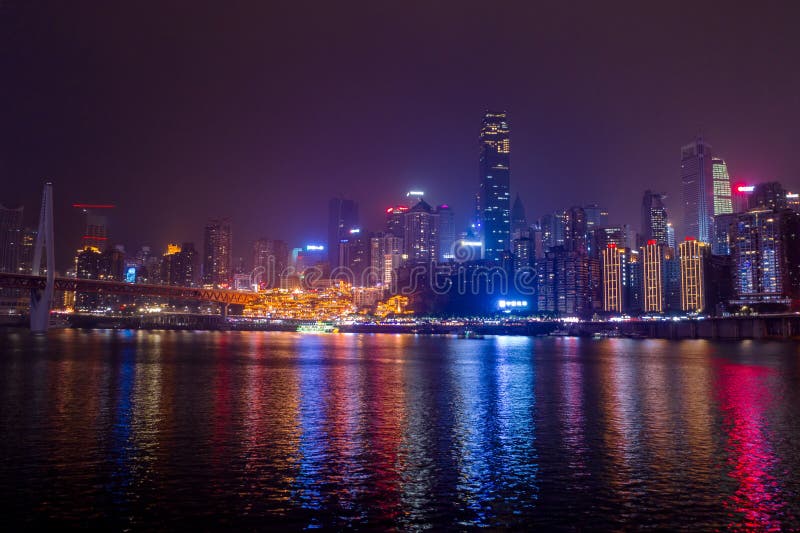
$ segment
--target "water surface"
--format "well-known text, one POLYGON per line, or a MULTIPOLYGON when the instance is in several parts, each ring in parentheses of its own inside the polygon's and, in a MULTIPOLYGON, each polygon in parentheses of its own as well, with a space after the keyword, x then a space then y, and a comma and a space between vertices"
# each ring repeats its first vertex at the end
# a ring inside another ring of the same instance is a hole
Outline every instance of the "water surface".
POLYGON ((239 332, 51 331, 45 338, 20 330, 1 330, 0 335, 0 500, 5 520, 142 530, 184 527, 466 529, 474 526, 584 528, 800 529, 800 346, 784 343, 501 337, 482 340, 432 336, 239 332))

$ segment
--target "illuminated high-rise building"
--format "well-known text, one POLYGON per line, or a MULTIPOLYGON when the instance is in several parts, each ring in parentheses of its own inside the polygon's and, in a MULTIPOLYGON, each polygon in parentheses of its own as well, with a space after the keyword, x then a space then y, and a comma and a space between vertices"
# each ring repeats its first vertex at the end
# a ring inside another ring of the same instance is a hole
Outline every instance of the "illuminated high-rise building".
POLYGON ((680 265, 677 253, 679 251, 674 247, 668 247, 664 250, 663 265, 664 265, 662 278, 664 290, 665 311, 678 313, 681 309, 681 286, 680 265))
POLYGON ((37 234, 37 231, 30 228, 23 229, 22 244, 20 252, 18 267, 18 272, 22 274, 31 274, 33 265, 34 253, 34 247, 37 234))
POLYGON ((676 240, 675 229, 674 225, 668 221, 666 229, 666 243, 669 248, 676 249, 676 240))
POLYGON ((583 254, 588 253, 588 234, 586 214, 583 208, 576 206, 569 209, 564 212, 565 232, 564 244, 567 250, 583 254))
POLYGON ((405 233, 404 238, 405 254, 409 263, 416 264, 429 264, 438 260, 439 256, 439 230, 438 213, 426 202, 420 198, 419 202, 404 213, 404 225, 405 233))
POLYGON ((742 303, 776 302, 789 303, 790 299, 800 297, 800 215, 789 209, 754 209, 737 216, 737 222, 731 226, 731 254, 733 259, 734 285, 738 300, 742 303))
POLYGON ((359 287, 364 287, 372 285, 377 282, 376 276, 371 276, 369 270, 370 264, 371 238, 367 235, 363 235, 359 228, 355 228, 350 230, 348 237, 340 240, 339 247, 339 259, 340 263, 338 272, 346 272, 354 286, 359 287))
POLYGON ((438 233, 439 237, 438 254, 438 260, 442 262, 450 261, 454 259, 454 255, 456 236, 455 217, 452 209, 446 204, 440 204, 435 211, 438 216, 438 233))
POLYGON ((736 224, 738 218, 738 214, 731 213, 718 215, 714 217, 713 233, 711 245, 712 247, 712 254, 717 255, 729 255, 731 246, 730 237, 732 225, 736 224))
POLYGON ((331 268, 337 268, 340 263, 339 251, 340 249, 339 243, 344 239, 348 239, 350 234, 350 230, 359 227, 358 204, 354 201, 339 197, 331 199, 329 203, 328 222, 328 258, 331 268))
POLYGON ((230 219, 211 219, 205 227, 204 242, 203 284, 218 287, 227 287, 231 286, 233 276, 231 259, 232 249, 232 241, 230 219))
POLYGON ((587 230, 591 232, 596 228, 608 226, 608 220, 609 214, 607 210, 595 204, 584 205, 583 207, 586 217, 587 230))
POLYGON ((555 246, 546 251, 544 259, 537 263, 538 285, 538 310, 558 316, 586 316, 592 313, 592 293, 590 273, 590 261, 587 255, 567 250, 562 246, 555 246))
POLYGON ((788 192, 786 194, 786 203, 788 208, 800 213, 800 193, 788 192))
POLYGON ((20 258, 22 250, 23 232, 23 207, 13 208, 6 208, 0 204, 0 272, 17 273, 19 266, 20 258))
POLYGON ((638 251, 623 247, 619 247, 613 243, 609 243, 602 251, 600 255, 600 267, 602 274, 602 307, 604 311, 614 313, 627 313, 641 311, 641 259, 638 251))
POLYGON ((594 247, 601 253, 611 244, 617 247, 622 248, 628 247, 628 241, 627 232, 625 226, 612 226, 610 227, 605 227, 597 228, 594 233, 594 247))
POLYGON ((534 240, 529 237, 520 237, 512 241, 513 253, 514 271, 517 272, 523 269, 532 269, 535 265, 536 253, 534 240))
POLYGON ((565 219, 563 211, 562 213, 546 214, 542 216, 540 222, 542 246, 546 252, 549 247, 562 246, 565 244, 565 219))
POLYGON ((370 243, 370 254, 371 268, 372 272, 376 274, 376 283, 384 286, 389 287, 396 278, 397 269, 402 265, 403 247, 403 240, 390 233, 372 237, 370 243))
POLYGON ((608 226, 608 211, 595 204, 590 204, 583 207, 586 217, 587 239, 588 253, 594 258, 599 258, 599 255, 602 250, 596 247, 597 240, 596 236, 596 232, 601 228, 608 226))
POLYGON ((732 205, 734 213, 741 213, 747 211, 749 208, 749 199, 755 189, 755 185, 749 185, 741 183, 732 188, 732 205))
POLYGON ((659 243, 654 239, 650 239, 641 249, 642 279, 642 311, 646 313, 664 313, 664 307, 663 282, 662 280, 663 268, 663 251, 665 244, 659 243))
POLYGON ((502 252, 510 250, 511 217, 510 194, 510 131, 506 112, 487 112, 483 118, 480 134, 480 156, 479 161, 480 183, 480 226, 484 249, 485 259, 496 261, 500 259, 502 252))
POLYGON ((712 157, 711 161, 713 182, 713 215, 715 216, 727 214, 731 214, 733 211, 730 179, 726 163, 723 159, 716 157, 712 157))
POLYGON ((614 244, 610 244, 601 252, 602 260, 601 262, 603 275, 603 310, 607 312, 618 313, 623 313, 623 265, 625 252, 623 248, 619 248, 614 244))
POLYGON ((766 182, 755 185, 753 190, 748 199, 748 203, 749 209, 782 209, 788 206, 786 195, 786 191, 779 182, 766 182))
POLYGON ((693 142, 682 147, 681 154, 681 171, 684 217, 684 229, 685 235, 696 238, 703 242, 709 242, 711 233, 713 210, 713 194, 711 146, 705 143, 702 138, 698 137, 693 142))
POLYGON ((167 251, 162 257, 161 270, 161 282, 165 284, 177 286, 191 287, 196 285, 199 278, 199 254, 195 248, 194 243, 190 242, 186 242, 181 245, 173 244, 168 244, 167 251))
POLYGON ((281 277, 287 274, 287 269, 289 257, 289 248, 287 243, 281 240, 267 239, 262 238, 255 241, 253 245, 253 265, 254 273, 260 282, 259 285, 263 288, 279 288, 281 277))
POLYGON ((710 253, 708 244, 686 236, 685 241, 679 244, 679 257, 681 285, 681 309, 686 312, 700 313, 706 309, 705 294, 705 264, 710 253))
POLYGON ((665 195, 648 190, 646 190, 643 196, 641 212, 641 225, 642 237, 644 241, 654 240, 661 244, 667 244, 667 230, 668 218, 666 209, 663 202, 665 195))

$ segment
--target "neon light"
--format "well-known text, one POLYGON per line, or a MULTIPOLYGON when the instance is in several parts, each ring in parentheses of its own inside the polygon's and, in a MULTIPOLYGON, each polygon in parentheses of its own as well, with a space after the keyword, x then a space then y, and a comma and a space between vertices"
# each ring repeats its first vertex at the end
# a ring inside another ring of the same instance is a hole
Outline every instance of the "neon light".
POLYGON ((657 241, 653 239, 651 239, 647 241, 647 245, 653 245, 657 244, 657 241))
POLYGON ((422 197, 424 194, 424 192, 422 191, 412 190, 407 193, 407 197, 422 197))
POLYGON ((737 191, 743 193, 751 193, 754 191, 755 187, 754 185, 741 185, 737 187, 737 191))
POLYGON ((349 231, 350 234, 359 234, 361 230, 358 228, 354 228, 349 231))
POLYGON ((116 206, 112 204, 83 204, 79 203, 78 204, 74 204, 71 206, 75 208, 90 209, 106 209, 115 208, 116 206))
POLYGON ((786 198, 789 199, 795 199, 800 198, 800 194, 788 192, 786 195, 786 198))
POLYGON ((617 248, 617 244, 612 242, 607 244, 607 248, 613 249, 617 248))
POLYGON ((460 241, 461 245, 464 246, 480 246, 483 244, 479 241, 460 241))
POLYGON ((685 241, 689 242, 698 240, 694 237, 689 236, 685 237, 685 241))
POLYGON ((320 251, 324 250, 324 246, 322 245, 314 245, 310 244, 306 246, 306 250, 309 251, 320 251))
POLYGON ((438 207, 441 209, 449 209, 449 205, 445 204, 443 204, 438 207))

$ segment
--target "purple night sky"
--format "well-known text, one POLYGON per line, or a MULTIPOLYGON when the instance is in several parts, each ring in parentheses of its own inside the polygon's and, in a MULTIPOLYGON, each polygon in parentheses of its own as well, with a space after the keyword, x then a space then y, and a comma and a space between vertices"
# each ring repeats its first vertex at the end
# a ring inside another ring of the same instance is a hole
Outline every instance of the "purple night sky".
POLYGON ((679 149, 700 131, 727 162, 734 180, 781 180, 788 189, 800 189, 800 151, 796 149, 800 109, 800 47, 796 26, 797 4, 772 2, 742 6, 729 2, 540 3, 536 2, 52 2, 0 0, 0 204, 25 204, 27 225, 35 225, 43 179, 55 182, 58 265, 64 265, 79 242, 82 218, 69 206, 74 202, 114 202, 110 238, 133 252, 144 243, 160 249, 169 241, 193 241, 202 248, 202 228, 208 217, 232 216, 236 254, 249 258, 250 241, 260 236, 286 239, 291 246, 325 238, 327 199, 340 193, 359 201, 363 227, 380 230, 384 210, 410 188, 423 189, 430 203, 448 202, 456 211, 459 225, 466 224, 478 182, 477 134, 484 109, 507 109, 512 127, 512 195, 520 193, 531 219, 558 208, 594 202, 609 208, 612 222, 638 225, 641 194, 645 187, 666 192, 672 217, 680 217, 679 149))

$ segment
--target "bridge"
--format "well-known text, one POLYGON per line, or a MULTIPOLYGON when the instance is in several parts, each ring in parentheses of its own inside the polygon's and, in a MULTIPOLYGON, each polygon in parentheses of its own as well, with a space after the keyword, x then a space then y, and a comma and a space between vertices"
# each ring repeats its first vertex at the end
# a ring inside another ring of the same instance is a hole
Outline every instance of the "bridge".
MULTIPOLYGON (((232 304, 243 305, 255 303, 259 300, 259 295, 255 293, 219 289, 128 283, 122 282, 72 278, 53 277, 53 290, 58 291, 73 291, 77 292, 159 297, 173 299, 196 300, 214 302, 228 305, 232 304)), ((45 276, 0 273, 0 287, 27 290, 42 291, 46 288, 47 280, 45 276)))
POLYGON ((33 332, 43 332, 48 329, 53 292, 57 290, 139 296, 148 296, 216 302, 223 304, 223 316, 227 315, 228 305, 233 304, 243 305, 256 302, 259 298, 258 294, 230 290, 160 285, 133 284, 124 282, 55 277, 53 206, 53 184, 47 181, 44 186, 38 229, 33 252, 32 275, 0 273, 0 288, 6 288, 26 290, 30 293, 30 327, 33 332), (46 262, 45 275, 40 275, 43 258, 46 262))

